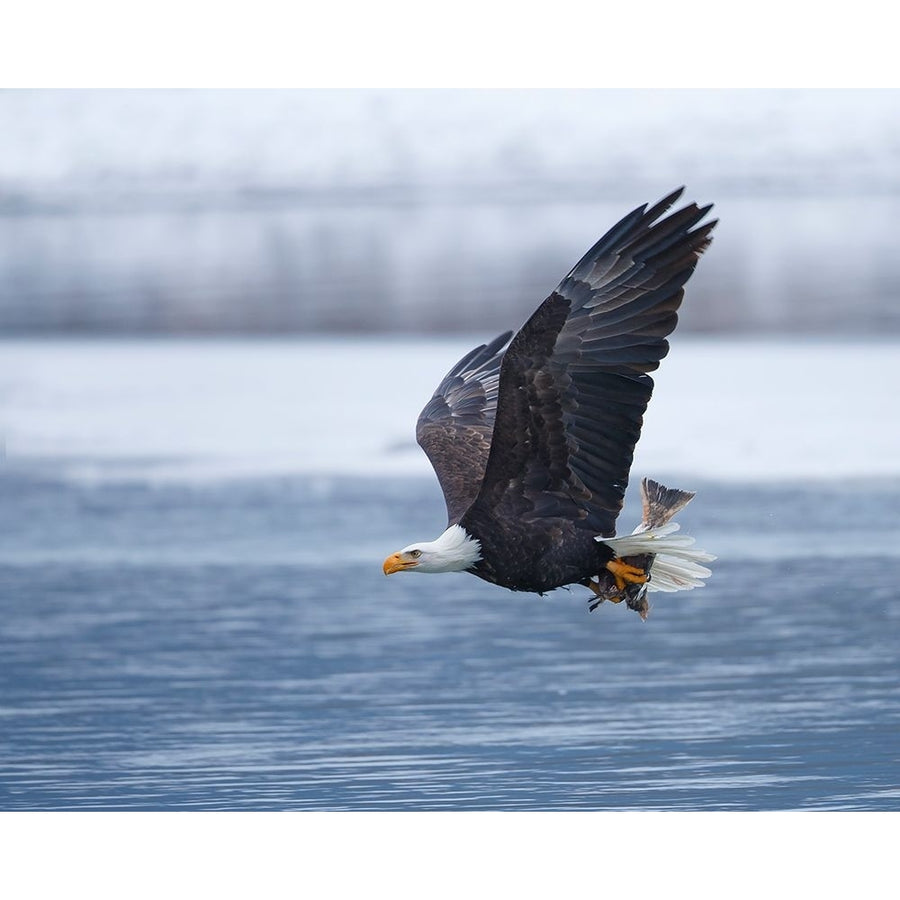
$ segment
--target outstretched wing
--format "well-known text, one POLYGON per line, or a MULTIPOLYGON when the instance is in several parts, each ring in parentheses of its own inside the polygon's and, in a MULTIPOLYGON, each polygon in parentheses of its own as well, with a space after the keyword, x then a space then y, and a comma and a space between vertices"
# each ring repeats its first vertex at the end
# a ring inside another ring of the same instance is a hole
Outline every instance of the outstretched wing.
POLYGON ((611 536, 622 504, 635 448, 654 383, 648 374, 668 352, 667 336, 675 327, 684 287, 708 243, 715 220, 695 228, 710 208, 692 204, 660 220, 682 193, 681 188, 649 209, 644 204, 623 219, 593 246, 514 337, 502 360, 494 436, 480 492, 473 510, 492 511, 526 520, 560 516, 603 536, 611 536))
POLYGON ((504 348, 513 333, 508 331, 487 344, 473 349, 454 366, 441 382, 419 417, 416 430, 417 441, 426 453, 436 473, 444 495, 450 524, 455 524, 475 499, 480 488, 490 448, 497 404, 500 366, 504 348))

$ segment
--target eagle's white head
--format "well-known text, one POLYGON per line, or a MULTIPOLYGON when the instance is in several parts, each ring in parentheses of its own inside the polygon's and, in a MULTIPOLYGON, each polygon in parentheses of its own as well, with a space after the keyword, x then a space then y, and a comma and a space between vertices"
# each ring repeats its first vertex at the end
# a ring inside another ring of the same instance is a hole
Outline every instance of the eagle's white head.
POLYGON ((472 538, 460 525, 451 525, 439 538, 431 542, 422 542, 410 545, 388 557, 383 564, 384 574, 389 575, 399 571, 409 570, 426 573, 435 573, 464 571, 481 559, 480 542, 472 538))

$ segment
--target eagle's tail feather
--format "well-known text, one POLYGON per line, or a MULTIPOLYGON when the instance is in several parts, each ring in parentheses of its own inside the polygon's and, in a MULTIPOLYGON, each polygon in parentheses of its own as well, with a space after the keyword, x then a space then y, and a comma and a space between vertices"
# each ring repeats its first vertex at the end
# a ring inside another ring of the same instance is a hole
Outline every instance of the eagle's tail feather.
POLYGON ((655 527, 617 538, 597 538, 611 548, 617 558, 624 558, 652 556, 649 566, 650 579, 648 589, 669 592, 703 586, 703 579, 711 575, 711 570, 699 563, 713 561, 716 557, 704 551, 694 548, 694 538, 676 533, 680 527, 677 523, 672 522, 655 527))

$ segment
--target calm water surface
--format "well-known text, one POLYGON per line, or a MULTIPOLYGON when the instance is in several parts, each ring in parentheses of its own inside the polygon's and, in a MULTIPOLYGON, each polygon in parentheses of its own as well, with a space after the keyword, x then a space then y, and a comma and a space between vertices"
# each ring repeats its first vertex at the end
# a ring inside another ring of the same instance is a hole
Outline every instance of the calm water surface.
POLYGON ((748 487, 707 484, 681 521, 720 557, 707 589, 657 598, 647 624, 625 608, 607 606, 590 615, 582 588, 541 598, 504 592, 466 576, 382 576, 380 559, 400 545, 434 536, 443 527, 441 499, 433 482, 299 478, 199 485, 79 484, 8 464, 0 482, 0 806, 4 809, 900 809, 900 520, 900 483, 748 487))

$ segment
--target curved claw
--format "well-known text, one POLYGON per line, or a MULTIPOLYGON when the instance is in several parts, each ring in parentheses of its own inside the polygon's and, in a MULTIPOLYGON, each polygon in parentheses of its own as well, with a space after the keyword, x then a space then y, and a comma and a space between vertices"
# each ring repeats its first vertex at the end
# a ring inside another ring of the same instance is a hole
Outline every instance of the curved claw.
POLYGON ((591 612, 606 600, 610 600, 611 602, 616 604, 621 602, 625 598, 623 594, 611 594, 608 587, 602 586, 598 577, 598 581, 588 581, 588 586, 593 592, 596 599, 592 601, 589 608, 591 612))

